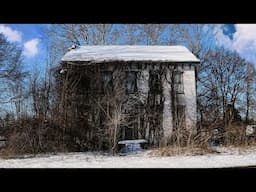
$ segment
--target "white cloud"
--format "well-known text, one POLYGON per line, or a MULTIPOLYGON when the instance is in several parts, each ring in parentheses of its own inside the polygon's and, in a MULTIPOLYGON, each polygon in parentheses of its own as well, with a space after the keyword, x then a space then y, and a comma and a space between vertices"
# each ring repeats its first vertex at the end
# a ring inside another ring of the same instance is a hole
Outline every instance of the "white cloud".
POLYGON ((30 40, 24 43, 24 55, 27 57, 33 57, 37 54, 39 50, 38 49, 39 39, 35 38, 35 39, 30 40))
POLYGON ((14 30, 7 26, 2 24, 0 24, 0 33, 3 33, 9 41, 14 42, 21 42, 22 38, 22 33, 20 31, 14 30))
POLYGON ((223 25, 216 25, 215 30, 215 36, 217 41, 216 42, 218 45, 223 46, 229 49, 234 50, 233 47, 233 43, 231 39, 226 35, 223 32, 223 25))
POLYGON ((231 40, 228 36, 224 35, 220 25, 219 24, 216 28, 216 36, 218 44, 222 45, 228 49, 237 51, 240 55, 246 59, 251 62, 254 62, 256 66, 256 24, 236 24, 235 27, 236 31, 233 35, 233 40, 231 40))
POLYGON ((236 31, 234 34, 234 46, 238 52, 243 51, 243 49, 246 49, 251 46, 256 48, 256 24, 237 24, 236 26, 235 24, 236 31))

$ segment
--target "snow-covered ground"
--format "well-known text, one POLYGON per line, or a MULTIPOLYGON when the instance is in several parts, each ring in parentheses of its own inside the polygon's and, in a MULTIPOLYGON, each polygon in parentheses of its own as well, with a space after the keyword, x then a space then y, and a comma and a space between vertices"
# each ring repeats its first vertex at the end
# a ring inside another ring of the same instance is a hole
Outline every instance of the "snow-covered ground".
POLYGON ((37 157, 30 158, 14 159, 0 159, 0 168, 218 168, 225 167, 248 166, 256 166, 256 148, 244 151, 236 149, 219 148, 218 151, 222 153, 193 156, 186 156, 178 155, 180 156, 162 157, 156 157, 149 154, 150 151, 139 152, 135 154, 131 154, 124 156, 113 156, 96 153, 92 153, 88 152, 84 153, 66 153, 54 155, 41 155, 37 157))

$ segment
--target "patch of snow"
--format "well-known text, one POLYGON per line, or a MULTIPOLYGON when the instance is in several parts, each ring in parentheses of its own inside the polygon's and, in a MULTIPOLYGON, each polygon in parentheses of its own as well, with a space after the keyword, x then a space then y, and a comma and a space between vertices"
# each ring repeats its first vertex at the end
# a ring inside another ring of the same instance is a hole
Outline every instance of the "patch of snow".
POLYGON ((222 152, 218 154, 211 154, 195 156, 189 156, 179 155, 167 157, 158 157, 150 155, 150 150, 142 151, 134 153, 124 156, 113 156, 101 153, 85 152, 87 153, 62 153, 55 155, 41 155, 33 158, 19 159, 0 159, 0 167, 3 168, 218 168, 225 167, 248 166, 256 166, 256 149, 249 149, 242 152, 238 149, 230 148, 221 148, 217 149, 222 152))
POLYGON ((182 46, 127 46, 121 45, 123 46, 82 46, 75 49, 72 49, 63 56, 61 60, 64 61, 93 61, 97 62, 112 61, 149 61, 184 62, 199 62, 199 59, 194 56, 186 47, 182 46))

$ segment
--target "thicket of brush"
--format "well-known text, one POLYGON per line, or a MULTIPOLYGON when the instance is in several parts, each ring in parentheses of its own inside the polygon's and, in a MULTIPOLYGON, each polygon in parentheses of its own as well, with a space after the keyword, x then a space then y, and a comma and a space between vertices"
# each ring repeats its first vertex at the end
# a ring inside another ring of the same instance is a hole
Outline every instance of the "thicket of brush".
POLYGON ((184 131, 179 131, 173 132, 172 138, 169 138, 169 143, 164 142, 163 141, 159 147, 151 152, 152 155, 161 156, 169 156, 182 154, 183 155, 201 155, 209 153, 218 153, 215 147, 219 146, 228 147, 233 147, 246 148, 249 146, 254 146, 256 143, 256 137, 253 135, 250 136, 246 135, 246 125, 241 122, 234 122, 229 125, 223 130, 211 129, 208 127, 198 130, 195 134, 184 131))
MULTIPOLYGON (((93 143, 88 142, 81 140, 86 137, 82 132, 70 131, 64 131, 63 128, 53 121, 47 120, 43 120, 36 118, 25 118, 15 121, 13 120, 5 123, 4 135, 5 133, 7 140, 6 146, 1 149, 1 155, 5 157, 10 157, 20 155, 28 154, 49 153, 75 151, 80 151, 93 150, 93 146, 95 147, 93 143)), ((172 135, 168 140, 162 139, 157 148, 154 147, 151 153, 152 155, 163 156, 169 156, 181 154, 186 155, 202 155, 208 153, 215 153, 214 144, 224 146, 245 147, 256 144, 256 138, 252 136, 250 137, 245 135, 245 125, 242 123, 234 123, 230 125, 222 132, 217 133, 212 130, 206 128, 198 130, 197 132, 191 132, 183 130, 173 131, 172 135)))

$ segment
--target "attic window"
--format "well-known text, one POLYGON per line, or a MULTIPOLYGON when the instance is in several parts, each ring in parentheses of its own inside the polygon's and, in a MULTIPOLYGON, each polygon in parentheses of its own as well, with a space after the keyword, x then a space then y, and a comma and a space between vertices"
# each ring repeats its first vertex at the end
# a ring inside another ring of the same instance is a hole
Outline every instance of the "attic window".
POLYGON ((128 71, 126 74, 126 91, 128 94, 132 94, 137 92, 138 88, 137 90, 137 72, 132 71, 128 71))

